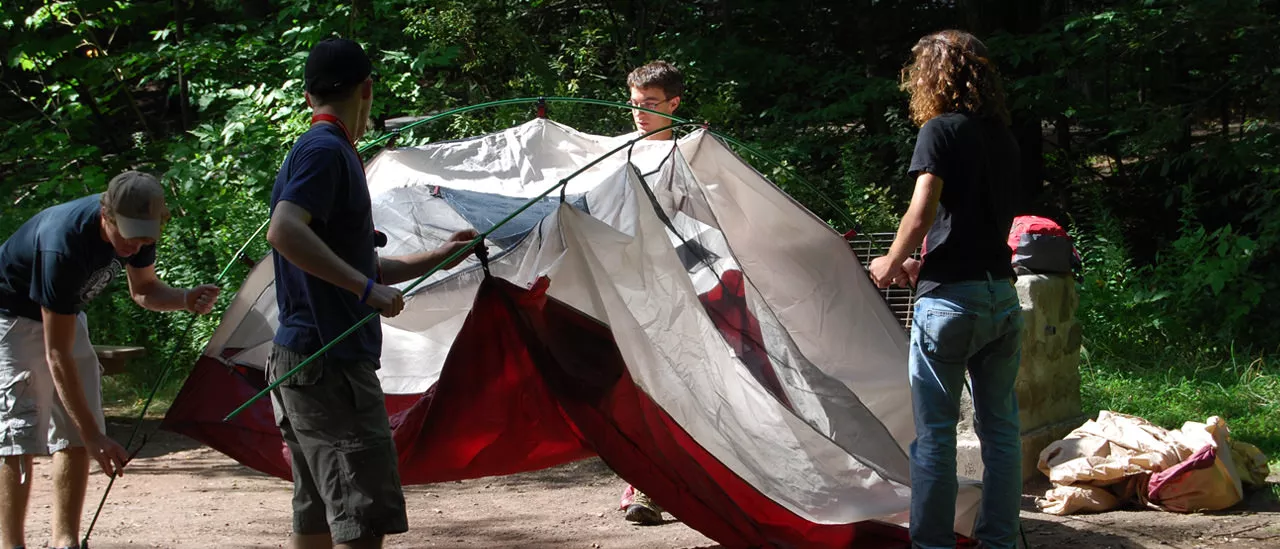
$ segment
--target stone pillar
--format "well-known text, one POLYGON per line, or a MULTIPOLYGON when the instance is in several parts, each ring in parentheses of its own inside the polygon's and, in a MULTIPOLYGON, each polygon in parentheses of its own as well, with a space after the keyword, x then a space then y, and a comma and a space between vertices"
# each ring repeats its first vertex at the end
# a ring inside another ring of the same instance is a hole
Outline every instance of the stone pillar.
MULTIPOLYGON (((1033 274, 1019 276, 1016 285, 1022 308, 1024 321, 1022 355, 1016 387, 1019 404, 1022 435, 1023 478, 1024 482, 1039 474, 1036 466, 1039 453, 1050 443, 1064 436, 1084 422, 1081 407, 1079 365, 1081 329, 1075 318, 1078 301, 1074 280, 1068 275, 1044 275, 1033 274)), ((957 462, 959 475, 975 479, 981 479, 982 467, 978 441, 972 427, 973 407, 967 390, 962 399, 961 423, 959 427, 957 462)))

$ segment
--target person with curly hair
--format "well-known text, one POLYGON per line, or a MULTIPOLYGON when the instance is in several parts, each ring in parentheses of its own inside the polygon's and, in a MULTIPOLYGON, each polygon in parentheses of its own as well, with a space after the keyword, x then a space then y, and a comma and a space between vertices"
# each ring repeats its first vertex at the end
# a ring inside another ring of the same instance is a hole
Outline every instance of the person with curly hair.
POLYGON ((1019 149, 1010 130, 1000 78, 984 44, 971 34, 949 30, 922 37, 913 48, 913 61, 902 71, 902 88, 909 93, 911 118, 921 127, 908 174, 915 179, 915 190, 888 254, 871 261, 868 272, 877 286, 915 284, 917 296, 910 344, 909 371, 916 436, 911 446, 911 541, 915 548, 954 548, 956 540, 953 526, 958 485, 956 473, 956 434, 966 370, 975 407, 974 428, 981 442, 983 498, 974 535, 982 546, 991 549, 1015 548, 1021 492, 1020 424, 1014 386, 1020 362, 1022 319, 1007 238, 1018 201, 1019 149), (919 262, 908 257, 923 242, 923 256, 919 262))

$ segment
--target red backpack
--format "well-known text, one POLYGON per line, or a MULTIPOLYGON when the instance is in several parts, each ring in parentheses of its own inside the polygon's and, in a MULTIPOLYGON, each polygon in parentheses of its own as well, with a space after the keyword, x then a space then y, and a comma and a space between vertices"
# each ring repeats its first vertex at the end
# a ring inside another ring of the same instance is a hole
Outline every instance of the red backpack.
POLYGON ((1019 216, 1014 218, 1009 235, 1008 244, 1012 251, 1012 264, 1017 274, 1078 273, 1081 267, 1081 258, 1073 243, 1071 236, 1056 222, 1048 218, 1036 216, 1019 216))

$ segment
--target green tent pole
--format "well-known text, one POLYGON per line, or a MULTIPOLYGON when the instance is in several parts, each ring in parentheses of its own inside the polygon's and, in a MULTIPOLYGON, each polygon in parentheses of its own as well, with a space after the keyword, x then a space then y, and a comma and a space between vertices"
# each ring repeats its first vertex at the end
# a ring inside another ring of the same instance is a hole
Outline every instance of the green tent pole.
MULTIPOLYGON (((628 141, 580 168, 527 202, 489 229, 477 236, 470 245, 453 253, 408 286, 405 291, 411 291, 441 268, 441 265, 447 264, 462 256, 475 246, 482 245, 488 235, 564 185, 577 176, 614 154, 632 146, 637 142, 657 133, 678 127, 698 124, 691 121, 672 124, 641 135, 628 141)), ((349 336, 366 323, 379 316, 377 311, 366 316, 351 327, 256 394, 224 418, 224 423, 229 421, 309 364, 349 336)))

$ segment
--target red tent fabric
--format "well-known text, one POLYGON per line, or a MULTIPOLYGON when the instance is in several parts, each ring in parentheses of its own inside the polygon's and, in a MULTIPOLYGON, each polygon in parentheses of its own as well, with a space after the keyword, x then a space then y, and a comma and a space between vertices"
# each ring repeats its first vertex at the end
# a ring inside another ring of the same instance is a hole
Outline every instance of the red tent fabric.
MULTIPOLYGON (((411 485, 530 471, 597 455, 622 477, 655 499, 675 517, 727 547, 794 547, 809 546, 908 547, 904 529, 873 523, 816 525, 768 498, 733 473, 702 447, 633 383, 607 327, 544 295, 546 279, 529 291, 491 277, 482 283, 473 307, 453 345, 438 383, 424 395, 397 395, 387 399, 404 482, 411 485)), ((228 424, 220 419, 265 385, 256 370, 230 370, 208 357, 201 360, 164 421, 163 428, 191 436, 254 468, 288 480, 289 467, 269 403, 265 398, 228 424)))

